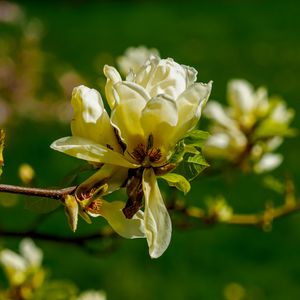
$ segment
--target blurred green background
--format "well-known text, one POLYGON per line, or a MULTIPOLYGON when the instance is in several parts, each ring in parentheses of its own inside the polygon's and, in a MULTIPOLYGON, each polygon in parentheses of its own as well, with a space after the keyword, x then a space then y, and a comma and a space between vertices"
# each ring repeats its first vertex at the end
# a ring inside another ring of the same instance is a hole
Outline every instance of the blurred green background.
MULTIPOLYGON (((77 71, 89 86, 99 89, 103 84, 102 68, 105 63, 114 64, 116 56, 122 55, 126 47, 143 45, 157 48, 163 57, 171 57, 181 63, 195 67, 199 71, 198 80, 203 81, 214 80, 214 85, 211 98, 225 103, 226 82, 232 78, 245 78, 256 86, 267 85, 270 94, 279 94, 286 100, 289 106, 299 111, 300 30, 299 3, 291 0, 281 1, 225 1, 82 1, 20 2, 29 19, 39 18, 43 28, 41 49, 47 53, 46 58, 56 63, 56 69, 50 64, 41 73, 44 79, 39 86, 40 94, 44 90, 59 89, 49 74, 67 66, 77 71)), ((273 299, 300 299, 300 213, 275 221, 272 232, 265 232, 256 228, 220 225, 194 230, 174 230, 171 244, 165 254, 157 260, 150 260, 145 240, 120 240, 117 250, 98 256, 90 255, 71 245, 64 245, 42 241, 35 241, 45 252, 44 266, 51 271, 51 276, 60 279, 70 279, 81 289, 104 289, 109 300, 154 299, 192 300, 201 299, 225 299, 224 290, 232 281, 238 284, 245 290, 246 297, 229 299, 273 299)), ((52 141, 69 134, 69 124, 53 120, 37 121, 25 115, 8 121, 4 173, 1 183, 19 184, 18 167, 25 162, 31 164, 36 172, 39 186, 58 186, 69 171, 81 164, 77 160, 52 151, 48 148, 52 141)), ((194 182, 185 201, 205 207, 205 196, 223 194, 237 212, 254 212, 263 210, 265 202, 271 200, 280 205, 282 199, 277 195, 265 190, 261 183, 261 176, 243 175, 237 172, 230 175, 222 175, 211 178, 202 178, 194 182)), ((285 157, 284 164, 273 173, 278 177, 291 176, 299 187, 300 179, 299 138, 286 140, 280 151, 285 157)), ((0 208, 0 227, 24 231, 36 217, 36 213, 25 209, 22 201, 16 206, 0 208)), ((46 218, 39 230, 71 236, 63 211, 60 209, 46 218)), ((94 231, 103 221, 96 219, 91 227, 80 220, 79 229, 76 235, 94 231)), ((0 241, 2 246, 16 248, 19 240, 3 237, 0 241)), ((292 126, 300 129, 300 118, 297 114, 292 126)), ((7 36, 8 28, 2 28, 0 33, 7 36)))

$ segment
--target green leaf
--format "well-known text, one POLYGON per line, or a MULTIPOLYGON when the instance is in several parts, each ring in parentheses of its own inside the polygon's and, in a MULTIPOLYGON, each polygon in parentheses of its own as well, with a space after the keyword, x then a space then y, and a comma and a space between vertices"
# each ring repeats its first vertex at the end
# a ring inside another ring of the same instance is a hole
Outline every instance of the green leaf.
POLYGON ((181 142, 178 142, 175 148, 174 152, 171 157, 168 163, 172 163, 177 164, 181 161, 182 161, 184 153, 185 153, 185 146, 183 140, 179 141, 181 142))
POLYGON ((184 139, 184 143, 187 145, 193 145, 201 148, 210 135, 209 132, 204 131, 196 129, 197 130, 192 130, 192 131, 188 133, 184 139))
POLYGON ((168 173, 158 177, 160 177, 168 182, 167 183, 171 186, 175 187, 179 190, 183 192, 184 192, 184 194, 188 193, 191 187, 189 182, 186 178, 181 175, 174 173, 168 173))
POLYGON ((196 164, 208 167, 209 165, 206 161, 204 157, 200 151, 198 154, 188 157, 187 162, 196 164))
POLYGON ((58 208, 61 204, 61 202, 57 200, 46 198, 40 198, 26 197, 25 202, 25 208, 29 210, 33 211, 37 213, 43 214, 51 212, 58 208))
POLYGON ((2 168, 4 164, 3 154, 5 139, 5 131, 2 129, 0 129, 0 177, 2 174, 2 168))
POLYGON ((206 162, 206 161, 201 152, 196 153, 198 154, 189 153, 185 153, 183 160, 176 169, 176 172, 180 174, 185 177, 188 181, 190 181, 194 179, 205 169, 210 165, 206 162))

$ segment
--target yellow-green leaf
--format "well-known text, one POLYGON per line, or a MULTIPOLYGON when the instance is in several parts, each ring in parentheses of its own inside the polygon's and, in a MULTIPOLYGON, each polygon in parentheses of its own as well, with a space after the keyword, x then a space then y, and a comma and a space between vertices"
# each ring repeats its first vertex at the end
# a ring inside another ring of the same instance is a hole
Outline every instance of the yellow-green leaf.
POLYGON ((186 178, 181 175, 174 173, 168 173, 161 176, 159 177, 167 181, 168 185, 176 187, 179 190, 183 192, 184 192, 184 194, 188 193, 191 187, 189 182, 186 178))

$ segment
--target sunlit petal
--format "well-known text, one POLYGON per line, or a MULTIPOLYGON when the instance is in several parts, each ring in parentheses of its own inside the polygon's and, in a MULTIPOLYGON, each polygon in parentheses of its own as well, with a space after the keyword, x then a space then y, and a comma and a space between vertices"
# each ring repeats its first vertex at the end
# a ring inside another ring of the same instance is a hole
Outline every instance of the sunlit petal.
POLYGON ((113 126, 117 128, 121 138, 124 143, 126 144, 130 151, 132 151, 132 147, 134 147, 143 140, 143 130, 141 126, 140 121, 142 111, 146 104, 149 96, 145 90, 141 87, 133 83, 126 82, 122 82, 115 85, 115 90, 120 100, 113 110, 111 115, 111 119, 113 126))
POLYGON ((190 85, 196 80, 197 71, 190 67, 182 66, 177 63, 171 58, 165 59, 161 59, 158 57, 152 56, 137 73, 135 78, 135 82, 140 85, 144 87, 149 93, 152 98, 158 95, 163 94, 173 99, 175 99, 190 85))
POLYGON ((240 113, 248 113, 252 111, 256 108, 256 103, 254 95, 254 89, 252 85, 248 82, 245 80, 237 79, 235 80, 231 80, 228 84, 228 99, 230 104, 240 113))
POLYGON ((194 128, 199 120, 202 112, 202 110, 208 99, 211 92, 212 82, 207 83, 209 84, 197 83, 192 85, 180 95, 176 102, 177 102, 178 116, 178 125, 176 129, 176 134, 173 140, 178 140, 183 137, 184 134, 194 128))
POLYGON ((92 141, 85 139, 77 137, 65 137, 60 139, 53 142, 50 147, 55 150, 65 153, 71 156, 91 162, 105 163, 113 165, 121 166, 127 168, 134 168, 138 167, 138 166, 127 161, 123 155, 108 148, 104 146, 97 144, 92 141))
POLYGON ((74 115, 71 124, 72 135, 88 139, 100 144, 108 145, 116 151, 120 149, 112 126, 108 115, 104 108, 101 96, 96 90, 86 87, 82 85, 73 89, 71 104, 72 104, 74 111, 74 115))
POLYGON ((170 242, 171 238, 171 233, 172 229, 170 217, 165 205, 156 180, 156 177, 152 168, 148 169, 145 169, 143 175, 143 187, 145 199, 145 212, 144 210, 145 218, 145 231, 149 248, 149 253, 152 258, 156 258, 162 255, 167 248, 170 242))
POLYGON ((263 156, 254 166, 254 171, 257 173, 261 173, 265 172, 270 171, 276 168, 281 164, 283 160, 283 156, 280 154, 267 153, 263 155, 263 156))
POLYGON ((127 219, 121 210, 125 207, 125 202, 117 201, 109 202, 104 200, 101 209, 101 214, 108 222, 111 226, 117 233, 123 237, 131 239, 136 238, 145 238, 144 225, 144 215, 142 211, 138 211, 133 217, 132 219, 127 219))
POLYGON ((153 136, 153 147, 158 148, 162 151, 167 151, 170 147, 176 144, 169 145, 170 139, 168 138, 174 134, 178 120, 178 113, 176 103, 174 100, 165 97, 161 95, 151 99, 147 103, 145 107, 142 112, 141 123, 146 141, 148 140, 149 136, 153 136))
POLYGON ((104 74, 107 78, 107 82, 105 88, 105 92, 107 101, 111 109, 113 108, 118 101, 117 95, 115 94, 114 85, 118 82, 122 81, 122 79, 118 71, 113 67, 106 65, 105 65, 103 70, 104 74))
POLYGON ((238 124, 231 118, 228 115, 224 109, 221 104, 215 101, 210 101, 207 105, 204 111, 204 113, 206 116, 207 117, 226 128, 228 128, 230 129, 238 127, 238 124))

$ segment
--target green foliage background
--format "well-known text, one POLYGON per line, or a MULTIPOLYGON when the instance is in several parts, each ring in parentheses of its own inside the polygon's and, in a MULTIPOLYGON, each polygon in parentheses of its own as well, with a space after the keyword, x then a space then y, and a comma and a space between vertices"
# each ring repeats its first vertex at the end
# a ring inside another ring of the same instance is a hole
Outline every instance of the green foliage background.
MULTIPOLYGON (((268 87, 270 94, 280 94, 298 113, 299 109, 300 32, 299 3, 290 0, 282 1, 194 1, 180 2, 156 1, 93 1, 21 2, 30 17, 38 17, 46 27, 42 47, 54 56, 73 66, 83 74, 89 86, 97 88, 103 83, 102 66, 106 63, 112 64, 116 56, 121 55, 127 47, 142 45, 158 48, 163 57, 171 57, 183 64, 194 66, 199 72, 198 80, 202 81, 215 80, 211 98, 225 102, 226 82, 232 78, 245 78, 256 86, 263 85, 268 87)), ((246 289, 247 299, 270 299, 274 300, 291 299, 300 299, 300 215, 296 214, 275 222, 272 232, 264 232, 254 228, 219 225, 191 231, 174 229, 171 244, 166 253, 158 260, 150 260, 145 240, 121 240, 116 251, 96 257, 88 254, 73 246, 36 241, 45 253, 44 266, 51 270, 51 277, 73 280, 81 289, 105 289, 109 300, 149 299, 224 299, 223 290, 228 283, 237 282, 246 289)), ((29 162, 36 171, 39 185, 47 187, 59 185, 62 178, 73 168, 80 163, 76 160, 53 151, 48 148, 53 140, 69 134, 69 126, 52 123, 37 123, 26 120, 14 123, 8 130, 3 182, 18 184, 17 169, 22 162, 29 162)), ((280 204, 280 197, 264 189, 261 183, 261 176, 242 175, 237 172, 208 179, 203 178, 194 182, 186 201, 203 207, 207 195, 224 194, 236 212, 250 212, 263 210, 266 200, 273 200, 275 204, 280 204)), ((285 156, 284 164, 273 173, 282 177, 288 173, 300 185, 299 137, 286 141, 280 150, 285 156)), ((1 226, 22 231, 37 216, 20 206, 0 209, 1 226)), ((46 220, 39 230, 71 236, 62 209, 60 209, 46 220)), ((77 235, 95 230, 102 221, 97 219, 91 227, 80 221, 77 235)), ((19 241, 14 239, 0 238, 1 245, 15 248, 19 241)), ((300 128, 299 112, 292 127, 300 128)))

